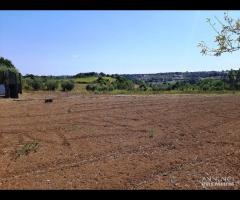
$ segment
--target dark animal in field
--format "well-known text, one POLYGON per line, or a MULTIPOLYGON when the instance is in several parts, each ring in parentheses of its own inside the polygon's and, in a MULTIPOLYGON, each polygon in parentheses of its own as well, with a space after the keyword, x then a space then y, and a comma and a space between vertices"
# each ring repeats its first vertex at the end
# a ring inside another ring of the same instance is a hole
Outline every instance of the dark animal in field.
POLYGON ((45 98, 45 103, 49 103, 53 102, 53 99, 51 98, 47 98, 46 100, 45 98))

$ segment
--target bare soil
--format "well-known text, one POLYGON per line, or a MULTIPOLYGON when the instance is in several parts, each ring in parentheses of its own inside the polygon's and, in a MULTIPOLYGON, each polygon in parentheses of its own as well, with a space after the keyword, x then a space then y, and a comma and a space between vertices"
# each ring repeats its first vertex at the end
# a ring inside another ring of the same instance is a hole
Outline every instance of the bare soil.
POLYGON ((26 93, 20 97, 20 100, 6 99, 0 99, 0 189, 240 189, 240 96, 236 95, 154 95, 150 96, 136 95, 129 96, 119 95, 77 95, 62 93, 52 93, 53 102, 47 103, 43 100, 50 94, 38 92, 40 93, 26 93), (202 187, 201 181, 211 177, 220 178, 231 177, 235 185, 213 186, 202 187), (26 143, 36 142, 37 150, 16 156, 18 152, 26 143))

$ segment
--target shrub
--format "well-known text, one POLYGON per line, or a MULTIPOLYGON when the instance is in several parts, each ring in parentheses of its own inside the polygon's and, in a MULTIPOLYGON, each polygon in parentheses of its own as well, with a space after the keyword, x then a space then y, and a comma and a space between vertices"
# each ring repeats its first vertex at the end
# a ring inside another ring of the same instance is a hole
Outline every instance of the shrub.
POLYGON ((16 157, 18 157, 22 155, 27 155, 31 152, 36 152, 39 146, 39 143, 35 141, 32 142, 28 143, 27 143, 22 146, 20 150, 19 148, 16 152, 16 157))
POLYGON ((94 92, 98 91, 99 92, 110 91, 114 90, 114 87, 110 84, 107 85, 103 84, 90 84, 86 86, 86 90, 90 91, 94 91, 94 92))
POLYGON ((74 81, 70 80, 65 80, 61 82, 61 87, 63 91, 71 91, 74 87, 74 81))
POLYGON ((97 87, 97 84, 90 84, 86 86, 86 90, 91 91, 95 91, 97 87))
POLYGON ((94 84, 90 84, 86 86, 86 90, 93 91, 103 92, 106 91, 111 91, 115 89, 120 90, 133 90, 134 88, 134 83, 132 81, 125 78, 124 77, 116 76, 116 81, 111 82, 109 79, 105 79, 101 77, 99 77, 95 82, 94 80, 94 84))
POLYGON ((31 79, 33 78, 25 78, 23 82, 24 88, 28 90, 32 89, 33 90, 39 90, 43 88, 43 86, 41 80, 40 80, 37 78, 31 79))
POLYGON ((109 85, 110 83, 111 82, 107 79, 105 79, 101 77, 100 77, 94 82, 97 83, 98 83, 102 85, 109 85))
POLYGON ((55 80, 47 80, 45 84, 46 85, 46 89, 49 90, 56 90, 58 86, 58 82, 55 80))
POLYGON ((23 88, 26 90, 30 90, 31 88, 31 87, 28 83, 26 79, 23 79, 23 88))
POLYGON ((141 84, 140 86, 139 84, 139 89, 142 91, 147 91, 148 88, 147 88, 146 84, 141 84))
POLYGON ((198 85, 200 89, 205 91, 210 90, 210 91, 213 90, 211 91, 217 90, 217 91, 225 89, 224 88, 224 82, 221 80, 207 79, 203 79, 205 80, 201 80, 198 84, 198 85))
POLYGON ((134 85, 133 81, 127 79, 123 77, 118 76, 117 78, 116 76, 116 80, 113 84, 115 89, 119 89, 122 90, 127 89, 125 90, 130 90, 134 89, 134 85))
POLYGON ((42 84, 40 80, 38 79, 33 79, 32 86, 32 87, 34 90, 38 90, 42 89, 42 84))

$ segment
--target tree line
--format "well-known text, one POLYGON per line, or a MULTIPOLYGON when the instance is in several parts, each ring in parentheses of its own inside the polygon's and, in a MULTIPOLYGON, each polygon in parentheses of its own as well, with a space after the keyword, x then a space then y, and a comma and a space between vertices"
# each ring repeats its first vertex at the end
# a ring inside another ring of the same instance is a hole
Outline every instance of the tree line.
POLYGON ((62 91, 69 91, 73 89, 75 85, 74 86, 74 81, 70 79, 59 80, 55 78, 45 77, 40 77, 34 76, 30 75, 32 76, 25 76, 22 81, 23 81, 23 88, 26 90, 52 90, 52 91, 56 90, 60 87, 62 91))
POLYGON ((86 88, 88 91, 99 92, 109 92, 115 90, 140 91, 155 91, 153 92, 162 91, 169 91, 173 90, 178 91, 197 91, 195 92, 202 91, 204 92, 211 91, 238 90, 240 90, 240 70, 235 70, 231 69, 227 75, 222 77, 218 79, 214 78, 207 78, 199 79, 189 78, 184 80, 178 81, 173 81, 160 83, 156 84, 148 83, 144 81, 140 80, 131 80, 123 76, 118 75, 118 76, 114 75, 115 81, 111 81, 107 79, 100 77, 92 83, 87 85, 86 88))

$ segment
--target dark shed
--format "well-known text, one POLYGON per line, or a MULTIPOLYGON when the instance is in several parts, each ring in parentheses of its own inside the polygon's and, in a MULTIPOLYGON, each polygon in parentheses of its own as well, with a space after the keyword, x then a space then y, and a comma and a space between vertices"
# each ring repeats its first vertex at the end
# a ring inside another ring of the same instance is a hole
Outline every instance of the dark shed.
POLYGON ((1 92, 4 97, 9 98, 17 98, 20 96, 17 94, 22 93, 21 75, 22 74, 13 72, 10 70, 6 70, 4 71, 0 71, 0 85, 2 89, 2 91, 1 92))

